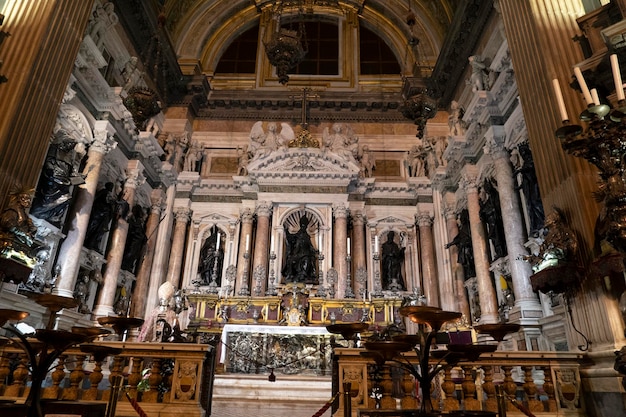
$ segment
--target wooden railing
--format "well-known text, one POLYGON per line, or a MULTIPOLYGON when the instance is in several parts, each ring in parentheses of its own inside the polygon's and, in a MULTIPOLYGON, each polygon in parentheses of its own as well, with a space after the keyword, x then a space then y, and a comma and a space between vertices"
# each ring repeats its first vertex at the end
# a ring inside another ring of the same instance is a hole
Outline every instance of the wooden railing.
MULTIPOLYGON (((138 416, 137 411, 126 397, 126 393, 136 402, 135 407, 139 407, 150 416, 164 415, 185 415, 191 417, 210 415, 210 402, 215 361, 215 351, 212 346, 204 344, 166 343, 103 342, 97 344, 121 349, 121 353, 96 361, 92 355, 84 352, 78 347, 69 349, 60 356, 50 373, 42 393, 42 399, 99 402, 108 403, 111 395, 111 383, 118 374, 123 377, 123 385, 115 409, 115 416, 138 416)), ((2 350, 0 361, 0 399, 14 400, 18 403, 23 402, 28 395, 29 385, 28 359, 23 350, 16 346, 7 345, 2 350)))
MULTIPOLYGON (((433 381, 431 395, 433 407, 442 411, 473 410, 498 411, 498 400, 496 396, 496 386, 501 386, 507 397, 515 401, 507 401, 507 416, 521 416, 525 415, 512 403, 517 403, 537 416, 586 416, 581 394, 580 364, 583 358, 582 354, 559 352, 530 352, 526 351, 508 352, 498 351, 481 355, 477 361, 471 362, 462 361, 454 366, 446 366, 433 381)), ((365 349, 349 348, 336 348, 335 358, 338 369, 335 386, 342 387, 345 382, 350 382, 353 395, 351 403, 352 416, 373 414, 372 410, 419 409, 420 399, 414 378, 390 361, 381 366, 376 364, 372 358, 361 354, 365 349)), ((412 352, 403 355, 406 362, 417 364, 416 355, 412 352)), ((336 415, 343 415, 344 401, 342 397, 336 415)), ((432 359, 430 363, 435 364, 438 360, 432 359)))

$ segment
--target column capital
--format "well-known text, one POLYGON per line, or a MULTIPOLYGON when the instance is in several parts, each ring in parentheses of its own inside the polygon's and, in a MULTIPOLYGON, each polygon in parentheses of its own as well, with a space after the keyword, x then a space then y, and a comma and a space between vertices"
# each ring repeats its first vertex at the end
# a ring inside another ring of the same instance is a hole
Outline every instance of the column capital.
POLYGON ((158 188, 153 190, 150 195, 151 208, 151 212, 154 213, 160 214, 164 207, 164 203, 165 195, 162 189, 158 188))
POLYGON ((256 205, 255 211, 257 215, 257 216, 264 217, 269 217, 271 216, 273 207, 271 202, 263 201, 258 201, 256 205))
POLYGON ((345 206, 343 205, 333 205, 332 208, 334 217, 337 218, 342 218, 346 219, 349 213, 349 209, 345 206))
POLYGON ((366 221, 366 218, 361 211, 357 211, 353 214, 352 215, 353 223, 360 226, 364 225, 366 221))
POLYGON ((460 185, 466 192, 477 192, 479 184, 479 175, 477 167, 473 165, 466 165, 463 169, 461 174, 460 185))
POLYGON ((131 188, 135 188, 135 189, 145 183, 146 179, 143 174, 144 168, 141 162, 134 160, 130 160, 128 164, 126 171, 126 176, 125 187, 131 188))
POLYGON ((192 212, 190 208, 188 207, 178 207, 174 208, 174 214, 176 222, 187 223, 191 220, 191 216, 192 212))
POLYGON ((491 128, 485 136, 486 140, 485 144, 483 148, 484 153, 490 156, 494 160, 505 158, 509 159, 509 154, 504 145, 505 141, 504 132, 500 134, 494 129, 500 126, 492 126, 491 128))
POLYGON ((423 227, 431 227, 433 224, 433 217, 430 213, 426 212, 420 212, 415 215, 415 216, 417 223, 420 228, 423 227))
POLYGON ((241 211, 240 217, 241 215, 241 220, 243 224, 251 224, 253 221, 253 213, 250 208, 246 208, 241 211))
POLYGON ((93 133, 94 138, 90 146, 89 150, 104 154, 105 154, 116 148, 117 143, 114 139, 115 129, 111 123, 107 121, 100 120, 95 122, 93 133))

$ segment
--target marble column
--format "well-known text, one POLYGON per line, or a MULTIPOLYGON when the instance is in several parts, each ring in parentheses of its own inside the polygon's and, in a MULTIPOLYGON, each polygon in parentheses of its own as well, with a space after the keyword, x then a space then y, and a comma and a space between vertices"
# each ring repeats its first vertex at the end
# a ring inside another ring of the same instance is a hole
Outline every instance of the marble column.
MULTIPOLYGON (((470 309, 465 285, 464 268, 458 261, 458 247, 455 245, 449 248, 450 260, 452 271, 452 287, 454 292, 451 295, 442 289, 442 303, 445 308, 451 308, 452 310, 461 312, 469 322, 471 318, 470 309)), ((447 235, 450 241, 459 234, 459 230, 456 218, 456 214, 452 206, 452 201, 447 201, 444 207, 444 214, 446 222, 447 235)), ((454 199, 453 193, 447 193, 446 198, 454 199)))
POLYGON ((347 219, 349 212, 348 208, 342 205, 333 206, 333 213, 335 221, 334 231, 333 252, 333 266, 338 275, 337 289, 336 293, 338 298, 344 298, 346 288, 347 268, 347 262, 346 258, 347 254, 347 219))
POLYGON ((172 238, 172 243, 166 280, 172 284, 175 288, 179 288, 181 281, 182 262, 185 249, 185 237, 186 239, 188 225, 191 218, 191 210, 187 207, 176 207, 174 210, 175 220, 172 238))
POLYGON ((354 241, 353 245, 354 251, 352 255, 352 269, 351 273, 353 281, 353 286, 356 297, 360 299, 367 298, 367 280, 366 257, 366 239, 364 231, 365 219, 361 211, 357 211, 353 216, 353 233, 354 241))
MULTIPOLYGON (((94 316, 98 317, 114 315, 113 304, 114 304, 116 291, 121 270, 121 266, 128 232, 128 224, 127 219, 123 217, 119 217, 112 232, 112 236, 111 243, 107 257, 107 263, 103 279, 103 284, 98 297, 97 304, 93 312, 94 316)), ((124 199, 131 208, 134 204, 136 188, 145 181, 143 174, 143 167, 139 161, 132 160, 128 162, 127 175, 123 191, 124 199)))
MULTIPOLYGON (((530 281, 532 269, 529 263, 522 258, 529 253, 524 245, 526 234, 523 226, 522 211, 519 196, 515 189, 514 177, 509 155, 503 145, 503 130, 499 136, 493 126, 488 133, 490 137, 485 146, 485 151, 490 155, 494 165, 497 184, 507 247, 509 268, 512 280, 516 306, 527 308, 541 312, 541 307, 537 295, 533 290, 530 281)), ((531 314, 537 319, 542 315, 531 314)))
POLYGON ((461 183, 461 185, 466 192, 474 259, 481 312, 480 324, 499 323, 498 306, 495 292, 490 274, 487 241, 484 227, 480 219, 480 206, 478 192, 478 175, 476 166, 467 164, 463 169, 461 183))
POLYGON ((136 276, 135 287, 132 295, 131 304, 131 311, 130 315, 133 317, 147 317, 146 302, 148 295, 148 288, 150 284, 150 279, 157 238, 157 232, 159 225, 162 206, 164 198, 164 192, 160 189, 154 189, 151 194, 151 211, 146 224, 146 234, 148 239, 146 243, 143 258, 139 266, 136 276))
MULTIPOLYGON (((251 210, 246 208, 241 214, 241 232, 239 242, 237 273, 235 288, 235 294, 245 296, 250 295, 250 250, 252 243, 253 214, 251 210)), ((279 266, 277 270, 281 270, 279 266)))
POLYGON ((424 212, 420 212, 417 216, 417 221, 419 229, 420 249, 420 254, 422 267, 423 289, 428 306, 439 307, 440 305, 436 267, 434 248, 434 242, 432 229, 433 219, 430 213, 424 212))
POLYGON ((55 294, 67 297, 73 297, 74 289, 80 266, 81 253, 87 229, 100 174, 103 159, 105 154, 115 147, 117 143, 112 139, 116 129, 107 121, 96 121, 94 128, 94 139, 89 148, 86 165, 83 170, 85 176, 85 183, 80 185, 74 199, 73 209, 69 214, 69 221, 71 225, 68 230, 66 238, 60 248, 57 264, 61 266, 61 274, 56 286, 53 291, 55 294))
POLYGON ((264 201, 258 201, 256 207, 257 225, 255 237, 254 254, 254 261, 252 271, 252 291, 255 296, 260 296, 264 294, 267 287, 268 267, 269 242, 270 232, 270 218, 272 211, 272 204, 264 201))

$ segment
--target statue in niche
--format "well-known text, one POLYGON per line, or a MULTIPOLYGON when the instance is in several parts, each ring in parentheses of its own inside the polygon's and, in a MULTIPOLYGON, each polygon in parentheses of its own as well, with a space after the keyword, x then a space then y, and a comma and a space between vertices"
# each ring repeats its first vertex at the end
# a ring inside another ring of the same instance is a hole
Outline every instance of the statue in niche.
POLYGON ((521 180, 516 188, 517 190, 521 190, 524 196, 530 225, 530 236, 537 237, 544 225, 545 216, 532 156, 528 143, 523 143, 511 152, 511 160, 514 166, 514 176, 518 178, 521 174, 521 180))
POLYGON ((208 285, 212 282, 213 272, 215 272, 216 283, 218 287, 221 286, 221 278, 223 266, 224 254, 222 242, 220 242, 218 248, 218 239, 222 240, 220 234, 215 226, 211 230, 211 234, 205 240, 200 251, 200 260, 198 268, 198 272, 201 278, 200 285, 208 285))
POLYGON ((16 184, 10 192, 8 205, 0 215, 0 254, 7 256, 16 256, 28 264, 35 264, 34 254, 41 248, 35 242, 35 237, 37 228, 27 213, 27 209, 30 208, 32 202, 30 193, 32 190, 25 189, 16 184))
POLYGON ((480 217, 487 227, 487 235, 493 246, 494 252, 494 259, 498 259, 502 257, 506 256, 507 252, 502 216, 499 200, 498 192, 493 184, 490 180, 486 180, 480 190, 480 217))
POLYGON ((75 142, 69 138, 65 132, 59 131, 55 136, 55 141, 51 144, 42 170, 30 213, 37 218, 45 220, 59 228, 72 198, 72 186, 84 183, 84 176, 78 173, 76 167, 84 155, 84 146, 75 142))
POLYGON ((382 263, 381 277, 383 289, 388 290, 407 290, 402 276, 402 268, 404 261, 406 248, 402 247, 402 249, 395 241, 395 232, 389 231, 387 234, 387 241, 382 244, 382 252, 381 265, 382 263))
POLYGON ((438 167, 445 167, 447 163, 443 156, 444 153, 448 145, 446 136, 434 136, 429 138, 431 143, 432 148, 434 153, 435 165, 438 167))
POLYGON ((94 200, 92 209, 87 228, 84 246, 89 249, 100 251, 102 238, 109 229, 115 211, 116 201, 114 194, 114 182, 107 182, 102 189, 97 192, 94 200))
POLYGON ((147 241, 146 230, 146 218, 144 210, 140 205, 135 205, 132 210, 132 212, 128 219, 128 230, 125 248, 121 268, 134 274, 140 263, 145 245, 147 241))
POLYGON ((364 145, 359 152, 359 160, 361 167, 360 172, 360 176, 364 178, 370 178, 373 174, 373 170, 375 170, 376 164, 374 156, 367 145, 364 145))
POLYGON ((202 159, 203 154, 202 148, 198 143, 194 141, 192 145, 188 149, 184 159, 184 166, 183 170, 191 172, 199 172, 198 166, 202 159))
POLYGON ((297 232, 291 233, 285 224, 284 229, 287 249, 286 252, 286 260, 281 273, 286 283, 296 283, 317 284, 316 266, 317 252, 312 243, 311 238, 307 230, 309 224, 309 220, 304 214, 299 221, 300 227, 297 232))
POLYGON ((458 224, 459 231, 452 241, 446 244, 445 248, 448 249, 452 246, 457 246, 457 262, 464 267, 464 276, 465 280, 476 276, 470 228, 469 217, 469 213, 467 209, 463 209, 459 215, 458 224))

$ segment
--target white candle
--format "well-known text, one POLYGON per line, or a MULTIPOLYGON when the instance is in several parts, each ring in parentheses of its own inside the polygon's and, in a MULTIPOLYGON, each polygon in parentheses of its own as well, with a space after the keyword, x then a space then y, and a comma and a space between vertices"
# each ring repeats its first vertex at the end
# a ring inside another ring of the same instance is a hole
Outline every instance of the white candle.
POLYGON ((219 250, 221 238, 220 237, 220 232, 217 232, 217 236, 216 251, 219 250))
POLYGON ((351 251, 350 253, 350 238, 347 238, 347 255, 350 255, 351 251))
POLYGON ((320 231, 318 231, 318 249, 321 253, 322 249, 322 236, 320 231))
POLYGON ((619 65, 618 58, 616 54, 612 54, 610 57, 611 64, 614 81, 616 92, 617 97, 618 101, 624 100, 625 98, 623 84, 621 75, 621 71, 619 65))
POLYGON ((588 105, 593 104, 593 100, 590 93, 589 89, 585 81, 582 73, 579 67, 575 67, 574 69, 574 73, 576 77, 581 89, 585 100, 587 104, 588 105))
POLYGON ((600 105, 600 102, 598 93, 597 89, 593 88, 595 89, 591 89, 591 93, 593 102, 596 106, 600 105))
POLYGON ((561 117, 561 120, 564 121, 569 120, 563 97, 558 79, 553 79, 553 86, 557 101, 561 117))
POLYGON ((379 251, 379 240, 378 235, 375 235, 375 253, 378 253, 379 251))
POLYGON ((273 254, 275 247, 275 242, 273 234, 271 237, 271 251, 273 254))
POLYGON ((245 251, 248 252, 249 248, 250 239, 250 235, 248 235, 250 234, 246 235, 246 242, 245 251))

